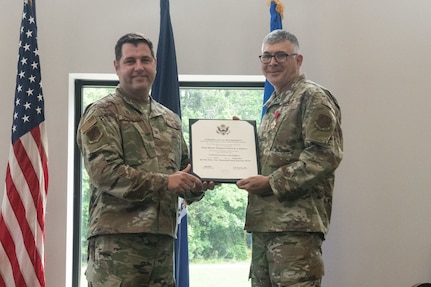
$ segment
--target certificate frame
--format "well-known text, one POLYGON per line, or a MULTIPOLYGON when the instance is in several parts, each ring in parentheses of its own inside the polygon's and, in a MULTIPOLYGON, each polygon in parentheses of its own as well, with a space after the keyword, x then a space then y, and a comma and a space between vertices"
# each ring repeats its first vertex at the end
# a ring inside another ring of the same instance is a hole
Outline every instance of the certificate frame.
POLYGON ((256 126, 256 121, 251 120, 203 119, 189 119, 191 172, 203 181, 211 181, 219 183, 234 183, 240 179, 260 174, 260 166, 258 148, 258 142, 256 126))

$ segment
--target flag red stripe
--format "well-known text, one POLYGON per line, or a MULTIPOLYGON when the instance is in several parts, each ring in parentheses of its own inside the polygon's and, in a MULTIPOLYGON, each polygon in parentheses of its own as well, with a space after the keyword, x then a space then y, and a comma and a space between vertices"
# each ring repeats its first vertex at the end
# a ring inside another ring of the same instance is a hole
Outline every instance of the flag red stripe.
POLYGON ((43 133, 44 129, 42 131, 41 126, 44 126, 44 123, 41 123, 41 125, 31 131, 31 132, 36 143, 38 145, 39 155, 42 166, 44 178, 44 186, 45 196, 47 195, 48 185, 48 160, 45 148, 47 145, 45 137, 45 134, 43 133))
POLYGON ((36 246, 39 252, 41 267, 36 269, 37 275, 41 284, 41 286, 45 286, 44 265, 44 253, 45 233, 43 232, 45 229, 45 210, 46 200, 48 188, 49 175, 48 170, 48 159, 46 151, 47 144, 47 140, 45 132, 45 124, 43 121, 38 127, 32 129, 31 133, 37 146, 38 153, 39 165, 41 166, 42 170, 43 177, 41 178, 42 182, 38 185, 42 189, 38 196, 39 200, 36 209, 38 212, 38 217, 39 225, 41 229, 40 238, 40 245, 36 246))
MULTIPOLYGON (((28 154, 24 145, 23 141, 29 141, 34 139, 26 135, 16 141, 13 145, 14 152, 18 163, 29 187, 33 201, 33 203, 36 208, 37 215, 37 219, 39 224, 43 230, 44 214, 44 210, 43 205, 41 201, 41 193, 40 189, 41 185, 38 177, 35 171, 35 167, 32 163, 28 155, 32 156, 35 154, 30 151, 28 154)), ((27 142, 26 147, 31 150, 32 148, 32 144, 27 142)), ((39 127, 32 130, 38 129, 38 131, 39 127)))
MULTIPOLYGON (((47 193, 48 183, 48 163, 47 156, 45 152, 44 141, 43 135, 41 135, 41 129, 39 125, 31 131, 32 136, 37 146, 38 152, 38 157, 43 173, 43 179, 42 177, 43 182, 38 185, 40 187, 44 189, 37 194, 41 200, 40 202, 38 201, 37 207, 39 224, 41 227, 44 231, 44 218, 45 210, 43 202, 45 202, 47 193)), ((44 126, 44 123, 40 124, 44 126)))
MULTIPOLYGON (((40 270, 42 266, 40 258, 35 243, 34 235, 29 223, 27 217, 32 217, 31 214, 27 215, 27 209, 24 205, 20 198, 18 197, 19 191, 17 190, 8 169, 6 178, 7 192, 11 202, 13 202, 12 208, 21 230, 21 236, 30 260, 36 272, 39 282, 44 281, 40 277, 40 270)), ((17 286, 23 286, 25 285, 17 284, 17 286)), ((17 232, 17 230, 13 230, 12 232, 17 232)))
POLYGON ((15 216, 17 227, 11 230, 12 234, 8 233, 8 240, 2 240, 2 245, 9 249, 5 251, 8 256, 17 286, 25 286, 26 278, 38 277, 31 280, 38 280, 41 286, 45 286, 44 271, 44 262, 43 253, 44 234, 43 232, 46 195, 47 177, 48 172, 47 167, 47 159, 44 147, 40 139, 40 130, 37 126, 32 134, 36 138, 35 142, 30 134, 25 135, 14 143, 13 148, 13 152, 7 169, 6 182, 6 192, 9 202, 13 203, 10 208, 15 216), (21 274, 21 269, 25 270, 24 266, 31 263, 34 273, 28 270, 25 274, 21 274), (18 263, 20 256, 19 249, 25 249, 28 254, 20 255, 25 257, 20 264, 18 263), (41 168, 43 175, 40 181, 35 171, 40 171, 41 168), (24 245, 17 248, 13 238, 24 245), (33 161, 27 155, 37 156, 33 161), (37 153, 31 152, 35 149, 39 150, 37 153), (19 168, 15 167, 18 163, 19 168), (46 159, 40 161, 40 158, 46 159), (16 229, 20 229, 21 233, 16 229))
POLYGON ((5 282, 4 282, 2 274, 0 274, 0 287, 6 287, 5 282))
MULTIPOLYGON (((43 265, 38 251, 36 245, 36 241, 41 239, 37 237, 37 233, 35 237, 28 221, 34 219, 34 214, 27 214, 30 210, 35 208, 33 206, 29 207, 24 206, 23 202, 19 196, 20 193, 17 189, 15 185, 9 168, 7 170, 6 181, 7 193, 10 202, 13 202, 13 206, 11 203, 15 217, 18 222, 21 232, 20 236, 23 241, 24 245, 34 269, 39 282, 43 286, 44 279, 43 272, 43 265)), ((22 284, 17 284, 17 286, 27 286, 22 284)), ((41 200, 38 196, 35 200, 41 200)), ((12 230, 12 232, 17 232, 17 230, 12 230)), ((14 266, 14 262, 11 262, 12 266, 14 266)), ((19 141, 16 141, 16 145, 19 141)), ((34 231, 38 233, 40 231, 34 231)), ((36 210, 38 209, 36 206, 36 210)))
MULTIPOLYGON (((2 239, 1 243, 3 246, 6 254, 9 260, 13 273, 14 281, 16 286, 21 286, 25 287, 27 285, 26 284, 20 269, 19 266, 18 260, 16 256, 15 249, 15 245, 14 240, 13 240, 9 230, 4 220, 3 216, 1 216, 0 219, 0 227, 2 231, 2 239)), ((6 262, 2 262, 3 265, 6 262)), ((5 260, 7 259, 3 259, 1 260, 5 260)))

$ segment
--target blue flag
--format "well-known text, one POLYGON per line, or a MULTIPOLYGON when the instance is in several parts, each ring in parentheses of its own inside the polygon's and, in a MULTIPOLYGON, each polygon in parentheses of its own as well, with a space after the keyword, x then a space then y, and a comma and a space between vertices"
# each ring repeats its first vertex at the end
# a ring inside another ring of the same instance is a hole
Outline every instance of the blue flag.
MULTIPOLYGON (((282 29, 282 15, 276 10, 283 10, 281 2, 277 0, 276 1, 272 0, 270 4, 270 31, 273 31, 278 29, 282 29), (282 9, 277 9, 277 8, 280 4, 281 8, 282 9)), ((266 102, 270 97, 274 90, 273 86, 266 80, 265 82, 264 89, 264 96, 263 103, 265 104, 266 102)), ((266 106, 263 106, 262 112, 262 116, 264 115, 266 110, 266 106)))
POLYGON ((160 28, 157 52, 157 72, 155 80, 153 84, 151 94, 153 98, 176 113, 181 117, 179 90, 178 73, 176 56, 175 45, 169 10, 169 0, 160 0, 160 28))
MULTIPOLYGON (((170 16, 169 5, 169 0, 160 0, 160 29, 157 53, 157 74, 153 84, 151 93, 153 98, 176 113, 181 117, 179 90, 178 73, 174 38, 170 16)), ((180 216, 178 222, 177 238, 175 242, 175 273, 176 285, 179 287, 189 287, 189 267, 188 246, 187 213, 186 204, 181 198, 179 204, 180 216)))

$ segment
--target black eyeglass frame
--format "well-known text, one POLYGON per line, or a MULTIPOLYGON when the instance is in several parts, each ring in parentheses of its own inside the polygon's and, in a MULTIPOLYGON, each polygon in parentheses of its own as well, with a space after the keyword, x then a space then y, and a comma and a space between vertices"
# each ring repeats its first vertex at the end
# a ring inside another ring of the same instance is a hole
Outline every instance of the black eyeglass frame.
POLYGON ((278 52, 274 54, 267 54, 259 55, 259 57, 260 61, 264 64, 267 64, 271 62, 272 58, 273 58, 279 63, 285 62, 289 56, 295 56, 299 54, 295 53, 290 54, 282 52, 278 52))

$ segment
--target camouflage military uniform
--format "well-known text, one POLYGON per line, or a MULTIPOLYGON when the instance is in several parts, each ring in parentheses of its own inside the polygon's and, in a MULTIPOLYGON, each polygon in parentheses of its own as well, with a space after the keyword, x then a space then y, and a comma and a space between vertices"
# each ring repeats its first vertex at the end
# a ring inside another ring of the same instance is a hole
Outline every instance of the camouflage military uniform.
POLYGON ((251 273, 255 286, 320 286, 320 279, 323 275, 323 266, 320 253, 321 242, 328 230, 331 214, 334 179, 334 172, 342 158, 342 134, 340 126, 341 120, 340 110, 336 100, 329 91, 306 79, 305 75, 301 75, 292 85, 290 89, 278 95, 274 93, 266 104, 267 109, 258 132, 262 175, 267 175, 274 195, 264 196, 249 194, 249 202, 247 208, 245 229, 253 234, 253 255, 251 273), (281 258, 284 263, 280 278, 276 278, 277 258, 281 258), (258 270, 269 264, 276 265, 265 274, 258 270), (297 260, 302 260, 303 267, 299 269, 297 260), (300 285, 300 281, 309 281, 308 285, 300 285), (268 257, 274 258, 273 262, 267 262, 268 257), (271 285, 268 275, 274 281, 271 285), (268 256, 261 258, 263 252, 268 256), (297 277, 296 281, 291 279, 297 277))
POLYGON ((137 286, 142 287, 148 286, 153 287, 174 287, 173 260, 173 244, 172 236, 142 233, 140 234, 130 234, 94 236, 89 239, 88 253, 89 259, 86 274, 89 287, 133 287, 137 286))
MULTIPOLYGON (((94 238, 101 236, 112 238, 116 244, 122 240, 114 237, 124 234, 137 234, 158 235, 162 238, 167 237, 171 242, 167 253, 172 259, 173 239, 176 235, 178 206, 178 197, 176 193, 167 191, 168 175, 185 168, 189 161, 188 150, 182 135, 180 117, 150 98, 148 103, 137 102, 125 96, 119 85, 115 92, 89 106, 83 114, 78 129, 77 142, 83 156, 84 162, 90 178, 91 197, 89 205, 88 237, 91 245, 94 238)), ((190 193, 183 194, 188 203, 198 200, 202 197, 202 193, 190 193)), ((120 269, 117 275, 126 273, 120 269)), ((171 261, 169 271, 173 270, 171 261)), ((155 240, 151 238, 137 240, 155 240)), ((91 267, 94 262, 88 262, 91 267)), ((89 250, 89 254, 96 252, 89 250)))

